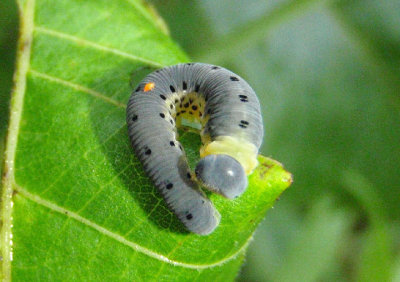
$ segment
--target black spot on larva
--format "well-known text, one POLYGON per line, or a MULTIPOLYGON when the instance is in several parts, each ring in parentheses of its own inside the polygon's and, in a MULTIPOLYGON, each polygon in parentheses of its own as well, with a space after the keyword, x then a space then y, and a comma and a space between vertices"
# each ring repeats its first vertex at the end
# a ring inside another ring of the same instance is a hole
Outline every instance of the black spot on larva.
POLYGON ((193 115, 193 112, 191 111, 189 111, 189 114, 193 115))
POLYGON ((195 92, 199 92, 200 85, 198 84, 196 84, 195 87, 195 92))
POLYGON ((186 215, 186 217, 189 221, 190 220, 193 218, 192 214, 188 213, 190 214, 186 215))
POLYGON ((189 101, 190 105, 191 104, 193 103, 193 99, 190 98, 189 101))
POLYGON ((190 66, 194 63, 188 63, 186 65, 190 66))
POLYGON ((164 100, 166 100, 166 97, 165 96, 161 94, 160 97, 164 100))
POLYGON ((146 147, 145 150, 146 150, 145 153, 146 155, 150 155, 152 151, 150 151, 152 150, 146 147))
POLYGON ((240 123, 242 124, 249 125, 249 122, 244 120, 241 120, 240 123))
POLYGON ((187 90, 187 84, 184 80, 183 83, 183 90, 187 90))
POLYGON ((135 91, 135 92, 139 92, 141 87, 139 86, 138 86, 135 91))
POLYGON ((170 109, 173 109, 173 104, 170 104, 170 109))
POLYGON ((165 118, 165 114, 163 113, 161 113, 159 114, 161 118, 165 118))
POLYGON ((236 77, 232 76, 230 78, 231 81, 238 81, 240 80, 236 77))
POLYGON ((180 101, 177 99, 175 99, 175 103, 178 103, 180 101))
POLYGON ((184 106, 186 108, 190 107, 189 106, 189 103, 185 103, 184 106))
POLYGON ((215 67, 214 65, 211 69, 216 70, 220 68, 216 66, 215 67))
POLYGON ((242 128, 247 128, 247 125, 241 124, 238 125, 242 128))
POLYGON ((238 95, 240 99, 240 101, 244 102, 248 102, 248 97, 245 95, 238 95))
POLYGON ((202 117, 203 113, 202 115, 202 112, 199 112, 199 116, 202 117))
POLYGON ((192 108, 195 112, 197 110, 197 106, 195 105, 193 105, 192 108))
POLYGON ((180 114, 180 112, 178 112, 177 115, 178 117, 180 114))
POLYGON ((132 118, 132 121, 136 121, 138 118, 137 114, 136 116, 135 114, 132 118))
POLYGON ((170 141, 170 145, 173 146, 175 146, 175 142, 174 141, 170 141))
POLYGON ((187 174, 187 178, 190 179, 191 179, 191 175, 189 171, 187 174))
POLYGON ((175 92, 175 89, 171 84, 170 87, 171 92, 175 92))
POLYGON ((173 126, 174 123, 172 119, 170 119, 170 122, 173 126))
POLYGON ((182 152, 183 150, 181 143, 180 145, 179 143, 179 148, 182 152))
POLYGON ((181 97, 180 101, 183 102, 185 98, 186 97, 181 97))
POLYGON ((166 185, 166 189, 170 190, 171 189, 173 188, 173 183, 169 183, 166 185))

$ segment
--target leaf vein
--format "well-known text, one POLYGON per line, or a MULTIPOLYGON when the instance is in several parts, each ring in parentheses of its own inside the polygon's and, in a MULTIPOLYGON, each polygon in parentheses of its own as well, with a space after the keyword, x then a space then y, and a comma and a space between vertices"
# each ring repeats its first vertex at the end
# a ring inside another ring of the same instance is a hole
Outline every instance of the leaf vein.
POLYGON ((131 60, 140 62, 148 64, 158 68, 165 66, 161 64, 144 58, 142 58, 134 55, 114 48, 102 45, 98 43, 94 42, 62 32, 51 29, 45 28, 46 27, 35 26, 33 31, 40 33, 49 35, 55 37, 74 42, 80 45, 89 47, 105 52, 114 54, 118 56, 126 58, 131 60))
POLYGON ((126 105, 108 97, 106 95, 94 90, 81 85, 70 82, 57 77, 52 76, 44 73, 39 72, 31 68, 28 72, 34 76, 53 82, 72 88, 78 91, 83 92, 90 95, 103 100, 118 107, 125 108, 126 108, 126 105))
POLYGON ((127 164, 122 170, 116 174, 112 178, 109 182, 105 184, 100 186, 98 190, 93 194, 91 198, 86 201, 85 204, 76 212, 78 213, 82 212, 90 204, 104 189, 114 181, 131 166, 131 164, 127 164))
POLYGON ((151 24, 155 27, 157 27, 157 25, 155 23, 154 19, 152 19, 150 15, 144 10, 144 8, 135 1, 129 0, 124 0, 131 5, 145 17, 148 21, 151 24))
POLYGON ((221 266, 231 260, 235 259, 240 254, 245 251, 252 238, 251 235, 248 239, 235 253, 220 260, 209 264, 192 264, 173 260, 163 255, 146 248, 131 241, 122 236, 107 229, 63 207, 61 207, 56 204, 31 193, 14 183, 14 189, 23 196, 32 201, 53 211, 57 212, 75 220, 96 230, 106 236, 124 245, 125 245, 138 252, 165 263, 180 267, 199 270, 221 266))
POLYGON ((126 125, 125 122, 123 125, 119 127, 116 131, 107 137, 103 142, 92 148, 83 153, 83 155, 75 162, 70 164, 68 169, 62 170, 64 171, 60 174, 58 176, 47 188, 41 191, 40 195, 43 195, 53 188, 57 183, 59 181, 69 172, 75 168, 76 163, 77 163, 83 159, 81 158, 86 158, 89 153, 105 144, 112 138, 120 132, 126 125))

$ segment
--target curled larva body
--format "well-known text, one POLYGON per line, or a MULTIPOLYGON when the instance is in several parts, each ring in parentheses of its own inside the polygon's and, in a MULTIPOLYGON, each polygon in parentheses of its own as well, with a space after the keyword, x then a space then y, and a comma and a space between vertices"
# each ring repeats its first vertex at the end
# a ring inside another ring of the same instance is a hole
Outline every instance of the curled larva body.
POLYGON ((234 198, 243 193, 247 185, 247 176, 257 165, 257 154, 263 138, 263 128, 260 105, 256 95, 250 86, 239 76, 224 68, 200 63, 186 63, 163 68, 152 73, 142 80, 131 96, 127 108, 127 119, 129 135, 136 154, 143 164, 145 170, 161 193, 171 209, 190 231, 203 235, 211 233, 219 224, 220 216, 210 201, 198 187, 197 180, 206 188, 229 198, 234 198), (191 174, 183 149, 177 138, 177 126, 196 123, 200 125, 203 145, 200 151, 201 159, 195 170, 197 179, 191 174), (211 165, 216 169, 215 173, 223 174, 223 177, 215 176, 211 165))

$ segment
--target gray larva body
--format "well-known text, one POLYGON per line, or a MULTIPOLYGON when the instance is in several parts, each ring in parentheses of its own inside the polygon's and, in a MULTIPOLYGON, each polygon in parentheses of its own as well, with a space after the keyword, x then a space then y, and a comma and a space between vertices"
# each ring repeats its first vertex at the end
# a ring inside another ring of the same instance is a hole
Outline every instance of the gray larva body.
POLYGON ((201 151, 202 158, 196 168, 197 179, 203 186, 228 198, 234 198, 243 193, 247 185, 247 176, 257 164, 256 157, 263 138, 263 128, 259 102, 253 90, 241 77, 221 67, 199 63, 188 63, 175 65, 158 70, 148 75, 139 85, 131 96, 127 108, 127 121, 130 138, 136 154, 143 163, 144 168, 162 194, 168 205, 190 231, 203 235, 211 233, 219 224, 220 215, 211 202, 199 188, 197 183, 191 173, 182 147, 177 139, 176 127, 187 121, 201 123, 201 133, 203 144, 201 151))

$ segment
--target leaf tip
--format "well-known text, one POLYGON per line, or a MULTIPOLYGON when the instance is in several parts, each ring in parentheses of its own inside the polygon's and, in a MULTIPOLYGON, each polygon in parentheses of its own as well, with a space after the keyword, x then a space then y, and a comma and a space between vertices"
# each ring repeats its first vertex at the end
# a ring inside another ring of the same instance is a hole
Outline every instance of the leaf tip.
POLYGON ((293 176, 289 171, 285 170, 283 164, 277 161, 259 154, 258 159, 259 165, 250 177, 251 181, 255 183, 261 190, 270 189, 276 190, 280 194, 290 186, 293 182, 293 176))

